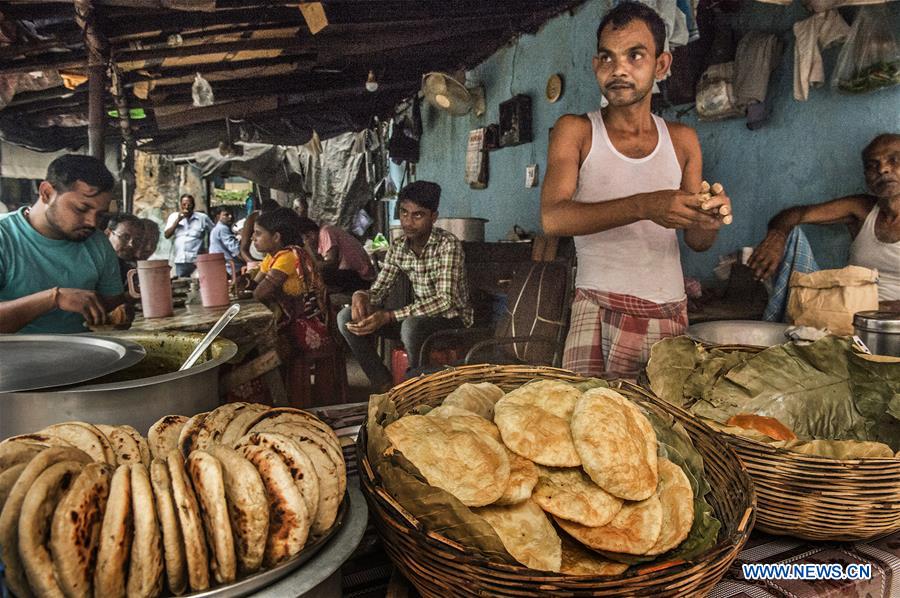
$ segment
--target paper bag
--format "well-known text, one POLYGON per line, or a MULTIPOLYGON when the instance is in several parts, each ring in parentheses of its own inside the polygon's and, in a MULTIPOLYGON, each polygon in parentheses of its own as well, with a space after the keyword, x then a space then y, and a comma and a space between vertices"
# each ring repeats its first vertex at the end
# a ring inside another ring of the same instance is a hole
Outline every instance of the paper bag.
POLYGON ((878 310, 877 270, 854 266, 848 266, 841 269, 823 270, 810 273, 793 272, 790 279, 790 290, 787 308, 787 319, 795 325, 810 326, 818 328, 826 328, 835 334, 850 335, 854 333, 852 322, 854 314, 861 311, 878 310))

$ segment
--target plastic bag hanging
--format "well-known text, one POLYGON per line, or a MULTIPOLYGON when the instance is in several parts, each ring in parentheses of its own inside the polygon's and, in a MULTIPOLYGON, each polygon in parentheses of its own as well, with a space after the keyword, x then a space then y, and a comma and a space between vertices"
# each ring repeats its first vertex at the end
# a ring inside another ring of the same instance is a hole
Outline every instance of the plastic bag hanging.
POLYGON ((203 78, 199 73, 196 73, 192 88, 192 93, 193 105, 196 107, 203 107, 212 105, 214 102, 214 96, 213 91, 208 81, 203 78))
POLYGON ((841 51, 831 81, 831 87, 849 93, 865 93, 900 84, 900 47, 894 34, 891 15, 884 6, 866 6, 860 8, 846 42, 841 51))

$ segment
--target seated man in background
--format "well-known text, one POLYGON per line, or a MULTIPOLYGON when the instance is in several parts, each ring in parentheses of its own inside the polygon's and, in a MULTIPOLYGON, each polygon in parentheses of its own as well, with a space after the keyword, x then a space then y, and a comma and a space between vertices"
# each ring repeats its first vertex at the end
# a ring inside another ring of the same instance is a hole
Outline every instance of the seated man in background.
POLYGON ((140 221, 142 226, 143 234, 141 247, 136 252, 135 259, 138 261, 150 259, 152 255, 156 252, 157 247, 161 235, 158 223, 151 219, 143 217, 140 221))
POLYGON ((324 280, 330 289, 340 292, 352 292, 369 288, 375 277, 374 267, 362 244, 352 235, 341 227, 327 224, 320 226, 308 218, 302 218, 301 226, 304 242, 317 259, 316 264, 317 268, 322 274, 324 280))
POLYGON ((434 226, 437 217, 441 188, 434 182, 418 181, 405 186, 398 194, 399 214, 404 236, 394 242, 388 250, 383 267, 369 291, 358 291, 353 294, 351 306, 346 307, 338 314, 338 327, 375 389, 382 392, 390 387, 392 377, 375 348, 373 333, 395 336, 398 332, 406 350, 410 369, 419 367, 419 351, 427 337, 439 330, 472 326, 473 312, 469 302, 462 243, 450 233, 434 226), (386 310, 381 306, 401 272, 409 278, 414 296, 413 302, 397 310, 386 310))
POLYGON ((233 214, 230 208, 226 207, 221 207, 215 216, 216 224, 210 234, 210 238, 209 253, 219 253, 223 254, 226 261, 226 268, 230 276, 233 275, 232 268, 232 261, 238 272, 243 265, 240 255, 240 244, 235 234, 231 229, 233 222, 233 214))
POLYGON ((73 333, 86 332, 85 324, 93 326, 107 324, 107 313, 124 302, 123 289, 116 254, 107 238, 97 227, 106 214, 111 200, 114 179, 101 160, 83 155, 62 155, 51 162, 45 179, 38 187, 39 196, 33 205, 3 216, 0 220, 0 333, 73 333))
POLYGON ((857 194, 839 198, 820 204, 799 206, 783 210, 769 222, 767 235, 753 253, 748 263, 759 279, 769 278, 777 271, 783 260, 788 237, 796 226, 802 224, 847 224, 853 239, 850 249, 849 264, 877 270, 879 274, 878 289, 881 308, 900 311, 900 134, 883 134, 874 138, 862 152, 865 179, 869 194, 857 194))
POLYGON ((125 282, 128 271, 134 268, 137 257, 137 252, 143 247, 144 229, 141 222, 137 217, 130 214, 115 214, 110 217, 105 232, 117 256, 122 282, 125 282))

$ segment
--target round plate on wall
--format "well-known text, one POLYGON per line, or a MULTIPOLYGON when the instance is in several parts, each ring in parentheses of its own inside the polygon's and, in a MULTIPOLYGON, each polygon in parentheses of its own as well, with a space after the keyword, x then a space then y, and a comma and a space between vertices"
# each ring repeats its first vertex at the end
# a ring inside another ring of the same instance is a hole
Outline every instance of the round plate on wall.
POLYGON ((546 86, 546 97, 549 102, 552 103, 556 102, 562 95, 563 91, 563 76, 557 73, 550 76, 548 79, 546 86))

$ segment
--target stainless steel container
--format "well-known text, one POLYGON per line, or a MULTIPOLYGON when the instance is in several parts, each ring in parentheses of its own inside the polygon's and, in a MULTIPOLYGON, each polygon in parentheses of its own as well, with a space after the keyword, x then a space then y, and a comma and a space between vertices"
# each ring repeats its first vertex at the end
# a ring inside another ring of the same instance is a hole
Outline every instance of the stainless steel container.
POLYGON ((900 313, 881 311, 863 311, 855 314, 853 320, 854 331, 866 345, 873 354, 900 357, 900 313))
MULTIPOLYGON (((147 349, 147 357, 135 366, 85 384, 66 387, 51 391, 0 393, 0 439, 19 434, 33 432, 54 423, 76 420, 94 423, 131 425, 145 436, 151 424, 166 414, 192 415, 215 408, 219 401, 219 368, 236 354, 237 346, 231 341, 219 337, 195 366, 185 371, 176 371, 204 335, 197 333, 150 333, 126 332, 113 335, 137 342, 147 349)), ((53 364, 38 364, 44 368, 53 364)))
POLYGON ((461 241, 469 241, 484 242, 485 238, 485 224, 488 220, 481 218, 463 218, 439 217, 434 225, 453 234, 461 241))
POLYGON ((788 324, 764 321, 740 320, 726 320, 722 321, 713 321, 690 325, 686 333, 694 339, 714 344, 739 344, 766 347, 782 344, 789 340, 784 333, 788 326, 788 324))

